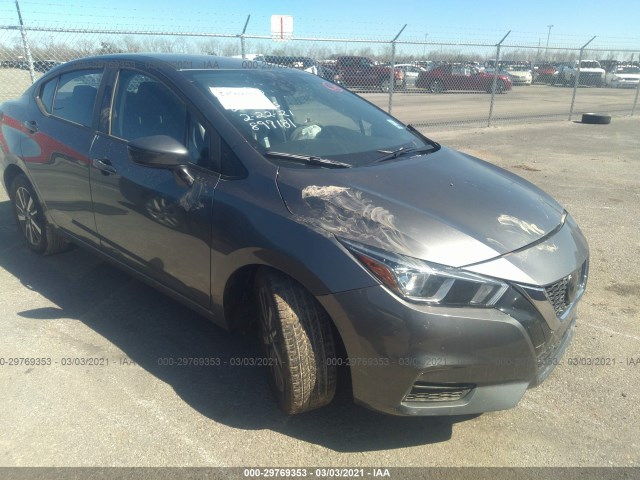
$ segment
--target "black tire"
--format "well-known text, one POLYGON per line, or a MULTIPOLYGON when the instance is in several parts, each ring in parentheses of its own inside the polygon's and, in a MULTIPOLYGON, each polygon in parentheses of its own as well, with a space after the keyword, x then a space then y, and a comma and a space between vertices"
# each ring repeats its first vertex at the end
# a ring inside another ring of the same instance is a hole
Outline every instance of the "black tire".
POLYGON ((503 94, 506 88, 504 81, 503 81, 499 79, 496 83, 496 88, 495 90, 496 94, 503 94))
POLYGON ((431 82, 428 87, 430 92, 436 94, 442 93, 444 90, 444 85, 442 81, 437 79, 431 82))
POLYGON ((391 83, 389 79, 383 79, 380 84, 380 89, 382 93, 387 93, 390 91, 391 87, 391 83))
POLYGON ((42 206, 32 185, 24 174, 20 174, 12 181, 10 189, 10 196, 16 223, 28 248, 39 254, 49 255, 65 251, 69 246, 68 241, 61 235, 46 220, 42 206))
POLYGON ((603 125, 606 124, 610 124, 611 120, 611 116, 609 115, 590 113, 586 113, 582 115, 582 123, 589 124, 599 124, 603 125))
POLYGON ((255 291, 258 309, 260 338, 270 370, 270 382, 281 409, 288 414, 297 414, 321 407, 331 402, 336 390, 337 369, 334 361, 336 349, 329 317, 312 295, 290 277, 269 268, 261 268, 256 275, 255 291))

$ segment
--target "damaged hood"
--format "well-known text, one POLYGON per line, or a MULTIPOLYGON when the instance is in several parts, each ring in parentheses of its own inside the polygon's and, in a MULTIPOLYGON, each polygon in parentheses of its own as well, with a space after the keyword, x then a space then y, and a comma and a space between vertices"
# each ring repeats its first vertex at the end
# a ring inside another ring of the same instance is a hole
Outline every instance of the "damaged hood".
POLYGON ((547 235, 561 223, 564 209, 548 195, 522 178, 468 155, 443 147, 438 152, 390 161, 371 166, 349 169, 285 168, 279 170, 277 184, 287 208, 300 222, 334 235, 398 253, 440 264, 459 267, 485 261, 519 249, 547 235))

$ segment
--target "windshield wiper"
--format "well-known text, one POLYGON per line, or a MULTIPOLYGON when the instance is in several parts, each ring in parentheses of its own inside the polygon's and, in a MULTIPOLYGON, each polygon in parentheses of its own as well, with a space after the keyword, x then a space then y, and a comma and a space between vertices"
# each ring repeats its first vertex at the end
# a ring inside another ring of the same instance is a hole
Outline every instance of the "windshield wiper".
POLYGON ((352 165, 334 160, 323 158, 322 157, 305 155, 295 154, 281 152, 267 151, 263 155, 268 157, 284 159, 315 166, 321 166, 329 168, 351 168, 352 165))
POLYGON ((436 142, 428 138, 421 133, 414 127, 408 124, 407 129, 418 137, 427 144, 427 146, 415 147, 401 147, 395 150, 376 150, 380 153, 386 154, 375 160, 375 163, 397 158, 402 155, 409 154, 414 154, 431 153, 440 149, 440 145, 436 142))
POLYGON ((384 150, 377 150, 378 152, 386 154, 380 157, 374 161, 377 162, 382 162, 388 160, 397 158, 402 155, 409 154, 416 154, 429 153, 435 151, 436 147, 432 145, 420 147, 401 147, 397 149, 392 151, 384 150))

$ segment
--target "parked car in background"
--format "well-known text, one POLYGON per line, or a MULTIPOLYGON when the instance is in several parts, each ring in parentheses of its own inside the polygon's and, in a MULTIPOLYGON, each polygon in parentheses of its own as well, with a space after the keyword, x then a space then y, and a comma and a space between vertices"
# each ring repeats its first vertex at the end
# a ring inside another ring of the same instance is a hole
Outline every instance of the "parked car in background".
POLYGON ((0 105, 0 180, 8 192, 15 221, 25 246, 39 254, 59 253, 73 241, 180 301, 225 328, 256 331, 264 352, 249 365, 264 366, 280 408, 290 415, 322 407, 334 398, 339 370, 344 372, 356 401, 378 411, 400 415, 459 415, 511 408, 559 364, 575 330, 577 305, 586 287, 589 255, 587 242, 573 218, 554 199, 522 178, 467 154, 448 149, 335 83, 294 69, 262 64, 243 69, 246 60, 206 56, 147 54, 118 54, 72 61, 41 77, 19 98, 0 105))
MULTIPOLYGON (((420 73, 416 82, 416 87, 426 89, 433 93, 439 93, 450 90, 465 91, 483 91, 491 93, 494 79, 494 75, 485 71, 480 71, 476 68, 463 65, 453 64, 446 64, 437 67, 429 71, 420 73)), ((496 80, 496 85, 495 89, 496 93, 502 93, 512 89, 512 83, 509 77, 500 73, 496 80)))
MULTIPOLYGON (((531 69, 529 65, 523 64, 518 64, 514 62, 508 62, 506 65, 501 62, 499 65, 498 73, 507 77, 511 80, 512 85, 531 85, 532 79, 531 69)), ((495 69, 491 65, 483 68, 483 72, 493 75, 495 69)))
POLYGON ((600 87, 605 84, 605 71, 600 65, 598 61, 592 60, 582 60, 578 66, 578 62, 566 64, 559 69, 556 81, 565 86, 574 86, 576 77, 579 77, 579 85, 584 86, 593 86, 600 87))
POLYGON ((278 65, 290 68, 294 68, 308 72, 329 80, 333 80, 336 72, 332 69, 324 66, 314 59, 309 57, 292 56, 264 55, 264 61, 270 64, 278 65))
POLYGON ((419 60, 414 62, 414 65, 422 68, 428 71, 429 70, 433 68, 435 66, 435 62, 430 60, 419 60))
POLYGON ((638 87, 640 80, 640 67, 628 65, 620 65, 611 69, 605 76, 605 82, 607 86, 615 88, 624 88, 622 87, 634 88, 638 87))
POLYGON ((508 76, 514 86, 517 85, 523 85, 528 86, 532 84, 532 74, 530 66, 526 65, 519 65, 517 64, 506 67, 504 74, 508 76))
POLYGON ((539 64, 534 66, 532 74, 532 83, 536 84, 553 83, 555 75, 557 71, 555 64, 548 64, 539 64))
POLYGON ((243 55, 235 55, 230 58, 234 58, 243 59, 249 61, 253 61, 260 62, 264 61, 264 55, 259 53, 247 53, 243 55))
MULTIPOLYGON (((33 60, 33 65, 34 71, 45 73, 51 69, 57 66, 62 64, 63 62, 55 60, 33 60)), ((5 60, 0 62, 0 68, 13 68, 25 70, 30 70, 29 62, 24 59, 17 59, 15 60, 5 60)))
POLYGON ((404 72, 405 80, 405 84, 406 88, 414 88, 418 77, 421 72, 425 72, 428 70, 422 67, 411 64, 396 64, 395 67, 400 69, 404 72))
MULTIPOLYGON (((391 67, 376 64, 374 61, 367 57, 357 56, 341 56, 336 58, 335 69, 335 81, 349 88, 354 87, 377 91, 388 92, 391 87, 391 67)), ((405 89, 405 76, 404 71, 400 68, 396 68, 393 72, 394 86, 395 89, 405 89)))

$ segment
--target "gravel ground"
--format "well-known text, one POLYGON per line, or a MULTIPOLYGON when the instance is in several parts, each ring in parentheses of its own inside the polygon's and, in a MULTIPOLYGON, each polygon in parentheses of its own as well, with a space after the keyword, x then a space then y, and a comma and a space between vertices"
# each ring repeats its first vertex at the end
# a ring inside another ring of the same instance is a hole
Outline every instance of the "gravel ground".
POLYGON ((53 359, 51 366, 0 366, 0 466, 406 466, 640 466, 640 265, 640 158, 640 119, 615 117, 611 125, 601 126, 564 122, 452 131, 427 131, 434 140, 473 154, 520 174, 556 197, 578 221, 591 245, 591 274, 587 292, 580 306, 577 333, 563 361, 542 386, 529 391, 516 409, 476 416, 432 418, 400 418, 381 415, 354 405, 343 395, 327 408, 290 418, 278 412, 261 369, 250 367, 172 367, 159 365, 159 359, 170 357, 238 357, 255 355, 258 347, 253 338, 224 332, 185 308, 80 249, 44 259, 33 254, 20 244, 4 191, 0 195, 0 358, 33 357, 53 359), (71 358, 104 358, 109 365, 63 366, 71 358))

